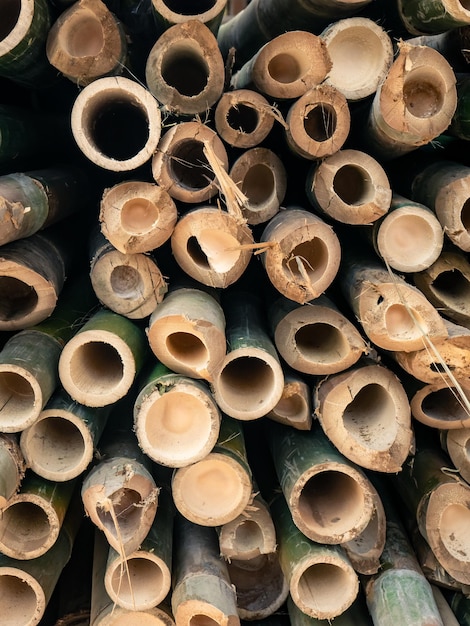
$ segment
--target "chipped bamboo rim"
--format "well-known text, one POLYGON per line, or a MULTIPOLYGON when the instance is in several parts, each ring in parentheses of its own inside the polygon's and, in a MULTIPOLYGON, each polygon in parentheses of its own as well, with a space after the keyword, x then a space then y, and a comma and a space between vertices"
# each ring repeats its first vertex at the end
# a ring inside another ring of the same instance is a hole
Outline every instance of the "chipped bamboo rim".
POLYGON ((263 141, 269 134, 278 116, 266 98, 256 91, 249 89, 239 89, 224 92, 214 108, 214 123, 218 134, 224 142, 236 148, 247 149, 255 147, 263 141))
POLYGON ((470 385, 458 381, 461 389, 459 389, 445 381, 424 385, 413 394, 410 400, 410 405, 413 418, 422 423, 433 428, 448 430, 466 428, 470 428, 470 412, 468 406, 470 402, 470 385), (461 397, 462 393, 466 397, 466 403, 461 397))
POLYGON ((295 376, 284 373, 284 388, 280 399, 273 409, 265 415, 266 417, 280 423, 288 425, 299 430, 310 430, 312 423, 312 412, 311 391, 309 385, 295 376))

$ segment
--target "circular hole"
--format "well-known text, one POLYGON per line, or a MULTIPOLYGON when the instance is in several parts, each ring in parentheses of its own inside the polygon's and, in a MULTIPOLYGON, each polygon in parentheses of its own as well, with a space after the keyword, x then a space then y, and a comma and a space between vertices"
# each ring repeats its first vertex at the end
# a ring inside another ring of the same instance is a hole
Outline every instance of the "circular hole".
POLYGON ((279 83, 288 84, 294 82, 299 79, 302 75, 301 67, 297 58, 290 54, 286 53, 283 53, 276 55, 269 61, 267 70, 271 78, 279 83))
POLYGON ((110 495, 105 506, 97 502, 96 512, 99 519, 104 528, 118 541, 121 539, 125 543, 128 539, 132 539, 135 533, 136 526, 139 526, 139 522, 143 510, 140 494, 135 490, 128 488, 120 488, 110 495), (119 522, 119 538, 115 523, 116 518, 119 522), (114 510, 112 515, 110 509, 114 510))
POLYGON ((125 299, 134 299, 142 296, 144 288, 140 273, 134 268, 127 265, 113 267, 110 277, 110 282, 111 288, 116 296, 125 299))
POLYGON ((191 97, 199 95, 206 88, 209 75, 209 69, 206 63, 201 59, 195 55, 191 49, 185 50, 181 49, 171 51, 166 54, 162 62, 161 72, 163 81, 171 87, 184 96, 191 97))
POLYGON ((51 530, 50 522, 46 513, 40 506, 30 502, 16 502, 3 509, 0 521, 0 539, 3 545, 9 548, 11 551, 20 552, 27 554, 41 549, 48 541, 50 536, 51 530))
POLYGON ((468 532, 470 521, 470 510, 462 504, 449 504, 442 513, 440 521, 440 534, 443 542, 446 548, 455 559, 466 562, 470 561, 470 536, 468 532))
POLYGON ((191 617, 189 621, 189 626, 219 626, 219 622, 213 619, 206 615, 198 614, 191 617))
POLYGON ((424 414, 431 419, 436 420, 443 423, 448 422, 465 423, 468 419, 468 413, 457 395, 455 389, 445 387, 445 388, 428 393, 423 399, 421 403, 421 409, 424 414))
POLYGON ((328 140, 335 134, 337 122, 337 117, 335 109, 330 105, 323 103, 317 104, 309 110, 303 121, 305 132, 311 139, 317 142, 323 142, 328 140))
POLYGON ((388 307, 385 313, 384 320, 387 331, 390 336, 403 340, 411 340, 422 336, 422 329, 427 330, 427 324, 417 312, 401 303, 397 303, 388 307))
POLYGON ((0 41, 4 39, 12 32, 18 21, 22 4, 22 0, 2 0, 0 7, 0 41))
POLYGON ((311 240, 300 244, 293 248, 288 258, 283 258, 283 265, 285 273, 290 281, 302 283, 308 281, 313 284, 322 278, 328 265, 329 259, 328 248, 323 240, 315 237, 311 240))
POLYGON ((199 15, 208 11, 214 7, 217 1, 213 0, 193 0, 188 4, 187 0, 163 0, 163 4, 168 7, 169 10, 182 15, 199 15))
POLYGON ((87 18, 77 14, 74 16, 72 15, 68 22, 64 22, 65 26, 61 40, 64 44, 69 55, 76 58, 93 57, 97 55, 102 51, 104 44, 104 33, 100 22, 94 15, 87 18))
POLYGON ((81 345, 74 351, 70 360, 69 372, 74 384, 79 389, 85 393, 90 393, 94 396, 109 392, 110 387, 114 387, 121 382, 123 374, 123 364, 120 356, 117 350, 109 344, 103 342, 93 341, 81 345))
POLYGON ((429 70, 423 72, 416 70, 409 73, 405 80, 403 88, 403 97, 406 108, 412 116, 423 119, 432 117, 437 114, 441 110, 443 103, 443 90, 439 88, 442 84, 438 74, 430 73, 429 70))
POLYGON ((250 205, 259 205, 269 201, 274 192, 275 182, 273 172, 267 165, 261 164, 256 164, 248 169, 242 181, 242 191, 248 198, 250 205))
POLYGON ((255 357, 241 357, 233 360, 228 363, 221 372, 219 381, 220 393, 224 396, 225 402, 237 410, 253 410, 254 407, 264 402, 271 394, 272 387, 274 383, 274 375, 270 366, 264 361, 255 357))
POLYGON ((33 618, 37 617, 37 607, 38 599, 33 589, 26 580, 20 578, 21 574, 19 572, 18 577, 10 575, 0 574, 0 596, 2 600, 2 621, 5 626, 17 626, 20 624, 32 624, 38 622, 33 618))
POLYGON ((318 563, 307 568, 302 574, 299 580, 298 589, 299 598, 304 605, 316 613, 331 613, 333 617, 336 615, 339 607, 343 604, 345 592, 350 586, 350 579, 346 571, 336 565, 327 563, 318 563))
POLYGON ((470 199, 467 199, 464 203, 461 212, 460 217, 463 227, 464 225, 465 230, 469 231, 470 229, 470 199))
POLYGON ((82 434, 75 424, 66 419, 58 417, 48 417, 38 421, 31 427, 28 442, 31 460, 33 458, 36 471, 43 470, 56 473, 72 470, 82 461, 85 450, 85 443, 82 434))
POLYGON ((36 291, 33 287, 22 281, 12 277, 4 276, 0 276, 0 320, 5 321, 20 319, 30 314, 36 308, 38 301, 38 296, 36 291))
POLYGON ((191 190, 196 190, 203 189, 209 186, 214 179, 214 174, 208 163, 203 151, 203 143, 192 139, 188 139, 180 142, 175 148, 171 156, 170 161, 171 174, 175 181, 182 187, 191 190))
POLYGON ((163 582, 163 574, 161 569, 157 563, 149 559, 135 556, 137 557, 127 558, 126 563, 119 564, 113 571, 111 579, 111 585, 114 595, 122 602, 132 606, 139 606, 143 604, 149 605, 155 597, 158 599, 163 582))
POLYGON ((10 424, 21 424, 30 417, 31 412, 35 409, 36 400, 35 393, 30 383, 22 376, 13 372, 0 372, 0 395, 1 419, 10 424))
POLYGON ((249 105, 239 103, 229 108, 226 117, 226 122, 230 127, 238 132, 249 134, 253 133, 256 130, 259 123, 259 115, 255 108, 249 105))
POLYGON ((94 112, 93 118, 89 126, 92 140, 97 150, 107 157, 120 161, 132 158, 142 150, 148 141, 148 119, 144 110, 130 102, 118 99, 96 107, 94 112))
POLYGON ((166 347, 168 351, 174 359, 195 366, 200 367, 208 362, 208 352, 206 347, 202 341, 196 336, 190 333, 182 332, 174 332, 167 336, 166 341, 166 347))
POLYGON ((124 203, 121 209, 120 217, 122 227, 128 232, 134 234, 139 234, 144 233, 154 227, 159 217, 159 211, 155 203, 145 198, 138 197, 129 200, 124 203))
POLYGON ((371 178, 368 172, 364 169, 356 165, 344 165, 338 169, 333 178, 333 188, 338 197, 345 203, 349 205, 359 205, 367 203, 373 200, 375 193, 371 178))
POLYGON ((295 341, 298 352, 306 359, 313 362, 322 363, 334 363, 340 361, 349 354, 350 348, 344 334, 337 328, 327 323, 320 323, 306 324, 298 329, 295 335, 295 341))
POLYGON ((264 541, 263 534, 259 525, 255 522, 251 520, 245 520, 237 526, 235 533, 235 540, 238 549, 242 552, 250 551, 263 546, 264 541))

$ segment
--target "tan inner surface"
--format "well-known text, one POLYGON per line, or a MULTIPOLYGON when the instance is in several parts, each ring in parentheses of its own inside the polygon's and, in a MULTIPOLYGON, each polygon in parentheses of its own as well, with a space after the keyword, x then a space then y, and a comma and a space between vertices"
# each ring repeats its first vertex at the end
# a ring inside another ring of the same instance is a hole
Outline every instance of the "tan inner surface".
POLYGON ((27 555, 41 549, 49 543, 51 531, 50 521, 47 514, 44 509, 34 503, 25 501, 21 501, 12 503, 3 510, 0 519, 0 541, 6 549, 27 555))
POLYGON ((275 180, 272 170, 266 165, 262 163, 258 163, 248 169, 243 179, 241 187, 243 192, 248 198, 251 209, 256 208, 256 205, 260 205, 269 201, 272 197, 275 191, 275 180))
POLYGON ((17 424, 21 425, 28 420, 34 410, 37 401, 35 392, 30 382, 24 377, 16 372, 0 371, 0 422, 4 421, 8 426, 17 424))
POLYGON ((109 502, 105 504, 97 503, 96 508, 97 515, 103 527, 107 529, 108 533, 118 541, 121 537, 124 544, 133 538, 137 527, 139 527, 140 519, 144 510, 141 505, 141 495, 136 491, 132 489, 123 487, 117 490, 108 497, 109 502), (116 527, 113 517, 118 519, 119 528, 116 527), (114 515, 110 512, 111 506, 114 510, 114 515))
POLYGON ((267 70, 272 79, 280 83, 287 84, 292 83, 300 79, 310 68, 310 64, 305 62, 305 56, 300 53, 296 55, 292 52, 283 52, 272 57, 268 64, 267 70))
POLYGON ((125 565, 119 561, 114 568, 112 574, 110 583, 115 597, 128 608, 138 608, 143 605, 148 606, 155 606, 160 598, 162 585, 164 581, 162 569, 156 561, 140 556, 135 556, 127 559, 127 563, 125 565))
POLYGON ((122 205, 120 213, 121 227, 129 233, 136 235, 144 233, 152 229, 158 221, 160 214, 159 209, 155 203, 146 198, 136 197, 128 200, 122 205))
POLYGON ((436 69, 429 65, 425 67, 420 67, 413 70, 406 75, 403 86, 403 93, 404 101, 407 111, 414 117, 422 119, 433 117, 439 113, 444 103, 444 96, 446 89, 443 83, 441 75, 436 69))
POLYGON ((440 521, 440 536, 446 548, 455 559, 466 563, 470 562, 470 535, 469 531, 470 519, 470 510, 462 504, 456 503, 447 506, 442 513, 440 521))
POLYGON ((306 324, 299 328, 295 334, 296 349, 306 360, 319 363, 334 363, 343 359, 349 354, 350 350, 349 344, 343 332, 339 329, 331 324, 320 322, 306 324))
POLYGON ((235 410, 251 410, 260 404, 269 400, 272 394, 275 381, 274 373, 270 365, 260 358, 253 356, 241 356, 230 361, 226 364, 220 375, 218 383, 219 392, 226 404, 230 405, 235 410))
POLYGON ((428 326, 420 314, 414 309, 408 305, 398 303, 394 303, 387 308, 384 315, 384 320, 385 326, 389 335, 396 339, 416 339, 423 336, 423 331, 427 333, 428 326))
POLYGON ((124 369, 121 357, 119 353, 115 347, 105 342, 95 341, 91 341, 78 345, 73 351, 70 357, 69 373, 74 385, 83 393, 89 393, 95 396, 106 393, 121 383, 124 369))
POLYGON ((262 549, 264 544, 264 535, 258 523, 252 520, 246 519, 241 522, 237 527, 235 533, 235 542, 240 553, 252 551, 257 548, 262 549))
POLYGON ((278 402, 273 411, 280 416, 291 419, 298 419, 303 418, 306 411, 306 403, 303 397, 299 394, 290 394, 290 395, 281 397, 280 401, 278 402))
POLYGON ((17 626, 20 624, 26 624, 37 623, 36 621, 32 622, 33 618, 37 615, 37 611, 38 600, 35 592, 27 580, 22 580, 20 570, 16 576, 9 574, 4 574, 0 568, 0 594, 2 610, 2 626, 17 626))
POLYGON ((61 31, 61 43, 71 57, 81 58, 97 56, 103 49, 105 42, 104 32, 100 20, 90 11, 85 15, 84 10, 71 14, 67 21, 62 24, 61 31))
POLYGON ((221 230, 209 229, 203 229, 198 234, 197 241, 188 240, 188 252, 195 263, 219 273, 223 274, 228 272, 235 266, 239 259, 240 255, 240 244, 236 238, 231 234, 221 230), (190 250, 189 243, 191 242, 199 246, 199 251, 195 246, 190 250))
POLYGON ((455 389, 444 387, 444 388, 432 391, 425 396, 421 403, 421 409, 425 416, 441 422, 445 425, 446 422, 462 422, 464 423, 468 421, 468 414, 465 408, 456 396, 455 389))
POLYGON ((311 240, 303 242, 292 248, 288 257, 284 257, 282 263, 285 275, 290 281, 302 283, 306 282, 312 284, 318 282, 323 276, 329 264, 329 251, 328 247, 323 240, 314 236, 311 240))
POLYGON ((166 348, 169 354, 177 361, 188 364, 199 369, 207 366, 209 359, 209 353, 207 348, 201 339, 192 333, 181 331, 177 331, 170 334, 166 337, 166 348))
POLYGON ((315 615, 329 614, 333 617, 342 612, 345 602, 351 594, 350 583, 350 577, 345 570, 333 564, 327 563, 317 563, 307 568, 299 579, 298 590, 299 597, 302 603, 315 615))

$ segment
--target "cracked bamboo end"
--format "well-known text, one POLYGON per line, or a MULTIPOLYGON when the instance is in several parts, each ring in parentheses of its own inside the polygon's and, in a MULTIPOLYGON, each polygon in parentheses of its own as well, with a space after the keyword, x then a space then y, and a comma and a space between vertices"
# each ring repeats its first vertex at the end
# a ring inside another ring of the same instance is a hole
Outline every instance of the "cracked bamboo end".
POLYGON ((286 377, 282 396, 274 408, 270 412, 266 414, 266 417, 273 420, 293 427, 299 430, 310 430, 312 422, 312 416, 311 395, 309 386, 301 380, 286 380, 286 377))
POLYGON ((276 111, 272 112, 272 108, 268 101, 261 93, 248 89, 240 89, 223 93, 216 105, 214 112, 214 123, 218 134, 225 142, 234 147, 247 149, 257 147, 269 134, 276 118, 276 111))

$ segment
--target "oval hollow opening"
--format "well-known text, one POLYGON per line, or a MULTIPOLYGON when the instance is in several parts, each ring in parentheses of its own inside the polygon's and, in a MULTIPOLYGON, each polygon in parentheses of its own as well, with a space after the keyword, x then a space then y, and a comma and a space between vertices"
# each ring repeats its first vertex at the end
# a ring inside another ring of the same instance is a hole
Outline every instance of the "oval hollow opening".
POLYGON ((0 276, 0 320, 7 322, 7 321, 24 318, 32 312, 36 307, 38 303, 38 295, 34 287, 24 282, 13 277, 5 276, 0 276))
POLYGON ((87 132, 96 149, 107 158, 119 161, 124 161, 132 158, 144 148, 148 140, 149 121, 144 109, 127 100, 117 98, 111 101, 104 102, 97 102, 95 106, 90 108, 87 132))
POLYGON ((331 105, 324 103, 320 103, 313 106, 308 112, 304 118, 303 123, 306 134, 313 140, 317 142, 323 142, 329 140, 335 133, 337 125, 337 117, 335 109, 331 105))
POLYGON ((468 531, 470 522, 470 510, 464 505, 456 502, 445 507, 440 519, 440 536, 446 548, 453 557, 461 562, 470 562, 470 535, 468 531))
POLYGON ((403 340, 411 340, 422 337, 422 329, 427 330, 427 325, 421 316, 415 310, 400 303, 396 303, 388 307, 384 316, 384 322, 388 334, 392 337, 403 340))
POLYGON ((433 117, 441 111, 443 104, 446 90, 442 83, 441 75, 431 67, 416 69, 408 73, 404 80, 403 91, 404 104, 408 112, 414 117, 422 119, 433 117))
POLYGON ((11 33, 18 22, 22 4, 22 0, 3 0, 0 7, 0 41, 7 38, 6 37, 11 33))
POLYGON ((219 626, 219 622, 213 619, 206 615, 200 614, 196 614, 198 615, 194 615, 190 618, 188 626, 219 626))
POLYGON ((267 70, 271 78, 278 83, 289 84, 294 82, 301 78, 303 74, 302 68, 298 58, 289 53, 281 53, 274 56, 268 63, 267 70))
POLYGON ((39 550, 48 543, 51 532, 51 526, 47 515, 43 508, 31 502, 20 502, 13 503, 2 511, 0 522, 0 542, 11 551, 27 554, 39 550))
POLYGON ((295 342, 297 351, 308 361, 318 363, 335 363, 344 359, 350 353, 350 347, 343 332, 331 324, 320 322, 315 323, 306 324, 298 329, 295 335, 295 342))
POLYGON ((331 614, 332 617, 336 616, 341 610, 345 602, 345 595, 351 595, 351 579, 347 572, 343 569, 336 565, 328 563, 317 563, 307 568, 302 574, 299 579, 297 591, 302 604, 307 607, 315 614, 331 614))
POLYGON ((397 433, 396 407, 390 392, 384 387, 376 383, 371 383, 362 387, 346 407, 343 413, 343 425, 350 435, 368 449, 383 451, 388 450, 396 439, 397 433))
POLYGON ((247 170, 242 182, 242 191, 248 198, 250 205, 260 205, 268 202, 271 198, 275 189, 275 180, 274 175, 269 166, 260 163, 254 165, 247 170))
POLYGON ((329 260, 329 251, 324 241, 315 236, 312 240, 301 243, 293 248, 288 258, 284 258, 282 262, 285 274, 289 281, 302 284, 309 283, 313 284, 319 281, 323 276, 328 266, 329 260))
POLYGON ((209 68, 206 62, 196 54, 193 48, 189 48, 170 49, 165 55, 162 61, 161 70, 162 79, 171 87, 183 96, 192 97, 197 96, 204 91, 207 85, 209 77, 209 68))
POLYGON ((120 217, 122 227, 129 233, 137 235, 144 233, 154 228, 159 218, 159 210, 155 203, 146 198, 137 197, 129 200, 124 203, 121 208, 120 217))
POLYGON ((143 296, 144 287, 141 275, 135 268, 127 265, 118 265, 113 268, 110 275, 110 285, 114 294, 120 298, 129 300, 138 298, 143 296))
POLYGON ((460 215, 460 219, 463 226, 466 231, 470 231, 470 199, 468 199, 464 202, 460 215))
POLYGON ((72 470, 80 464, 84 457, 85 451, 85 442, 82 434, 74 423, 60 417, 47 417, 38 421, 32 426, 29 434, 28 443, 29 456, 34 462, 35 470, 38 474, 42 470, 58 473, 72 470))
POLYGON ((163 4, 172 12, 183 15, 199 15, 208 11, 216 5, 216 0, 192 0, 190 4, 188 4, 187 0, 163 0, 163 4))
POLYGON ((124 543, 135 536, 136 527, 138 528, 143 509, 140 494, 135 490, 126 487, 115 490, 108 498, 106 504, 97 503, 96 508, 96 513, 102 525, 115 540, 120 542, 121 538, 124 543), (117 518, 120 527, 117 530, 115 522, 117 518), (114 510, 113 514, 110 509, 114 510))
POLYGON ((167 336, 165 344, 167 350, 174 359, 180 362, 196 367, 200 368, 207 364, 209 360, 209 356, 207 348, 200 338, 190 333, 180 331, 172 333, 167 336))
POLYGON ((335 174, 333 180, 333 189, 337 196, 346 204, 355 206, 365 204, 372 201, 375 195, 374 187, 369 173, 363 168, 354 164, 348 164, 339 168, 335 174))
POLYGON ((127 559, 125 563, 119 564, 113 571, 110 583, 115 597, 125 604, 138 607, 144 605, 149 606, 154 600, 158 601, 164 581, 163 573, 161 567, 154 561, 144 557, 135 556, 127 559))
POLYGON ((13 372, 0 372, 0 404, 1 408, 0 417, 0 423, 3 419, 10 425, 18 424, 19 426, 28 420, 33 410, 35 410, 36 398, 34 390, 29 381, 22 376, 13 372))
POLYGON ((256 109, 252 106, 246 104, 239 103, 229 108, 226 115, 226 122, 232 129, 240 133, 249 134, 253 133, 257 129, 259 122, 259 115, 256 109))
POLYGON ((73 352, 70 359, 69 372, 71 380, 77 389, 84 393, 89 393, 94 396, 107 392, 119 384, 122 380, 124 368, 121 356, 114 346, 104 342, 92 341, 78 346, 73 352))
POLYGON ((68 54, 72 57, 78 58, 93 57, 97 56, 103 49, 105 42, 105 38, 102 26, 100 21, 96 16, 90 15, 86 17, 82 14, 74 14, 64 24, 61 39, 68 54))
POLYGON ((251 551, 257 548, 262 548, 264 541, 264 537, 259 524, 251 520, 245 520, 237 526, 235 533, 235 541, 237 548, 241 553, 251 551))
POLYGON ((234 359, 226 364, 221 373, 219 379, 219 383, 220 395, 222 395, 226 404, 230 405, 234 410, 246 411, 252 410, 256 406, 258 407, 267 401, 271 396, 274 383, 274 374, 272 368, 263 360, 256 357, 245 356, 234 359))
POLYGON ((450 422, 466 423, 468 420, 468 413, 459 398, 455 389, 446 387, 427 394, 423 399, 421 403, 421 410, 424 415, 432 419, 443 423, 450 422))
POLYGON ((2 600, 2 618, 3 626, 17 626, 20 624, 32 624, 37 622, 33 621, 37 614, 38 599, 33 589, 26 580, 21 579, 21 574, 19 571, 18 576, 0 574, 0 596, 2 600))
POLYGON ((457 310, 462 309, 462 303, 469 302, 470 300, 470 281, 462 272, 456 269, 445 271, 440 273, 432 283, 432 287, 436 294, 446 301, 453 304, 457 310))
POLYGON ((227 273, 235 266, 239 259, 240 255, 240 242, 231 234, 222 230, 210 229, 204 229, 199 232, 197 237, 190 237, 187 242, 187 251, 193 262, 201 268, 218 273, 223 274, 227 273))
POLYGON ((201 142, 193 139, 188 139, 180 142, 175 146, 169 159, 170 169, 172 178, 177 182, 180 187, 191 190, 199 190, 204 189, 211 184, 215 176, 207 160, 203 150, 204 146, 201 142))
POLYGON ((318 473, 307 480, 300 493, 298 501, 298 513, 307 528, 319 536, 340 536, 352 531, 362 520, 365 503, 363 490, 354 478, 343 472, 331 470, 326 470, 318 473))
POLYGON ((274 409, 274 413, 282 417, 293 419, 300 417, 307 411, 306 403, 300 394, 292 394, 287 396, 282 397, 274 409))
POLYGON ((403 215, 392 220, 387 224, 385 241, 388 249, 393 250, 393 258, 401 257, 405 262, 411 258, 415 266, 429 257, 436 244, 436 239, 432 226, 424 216, 416 215, 403 215))

